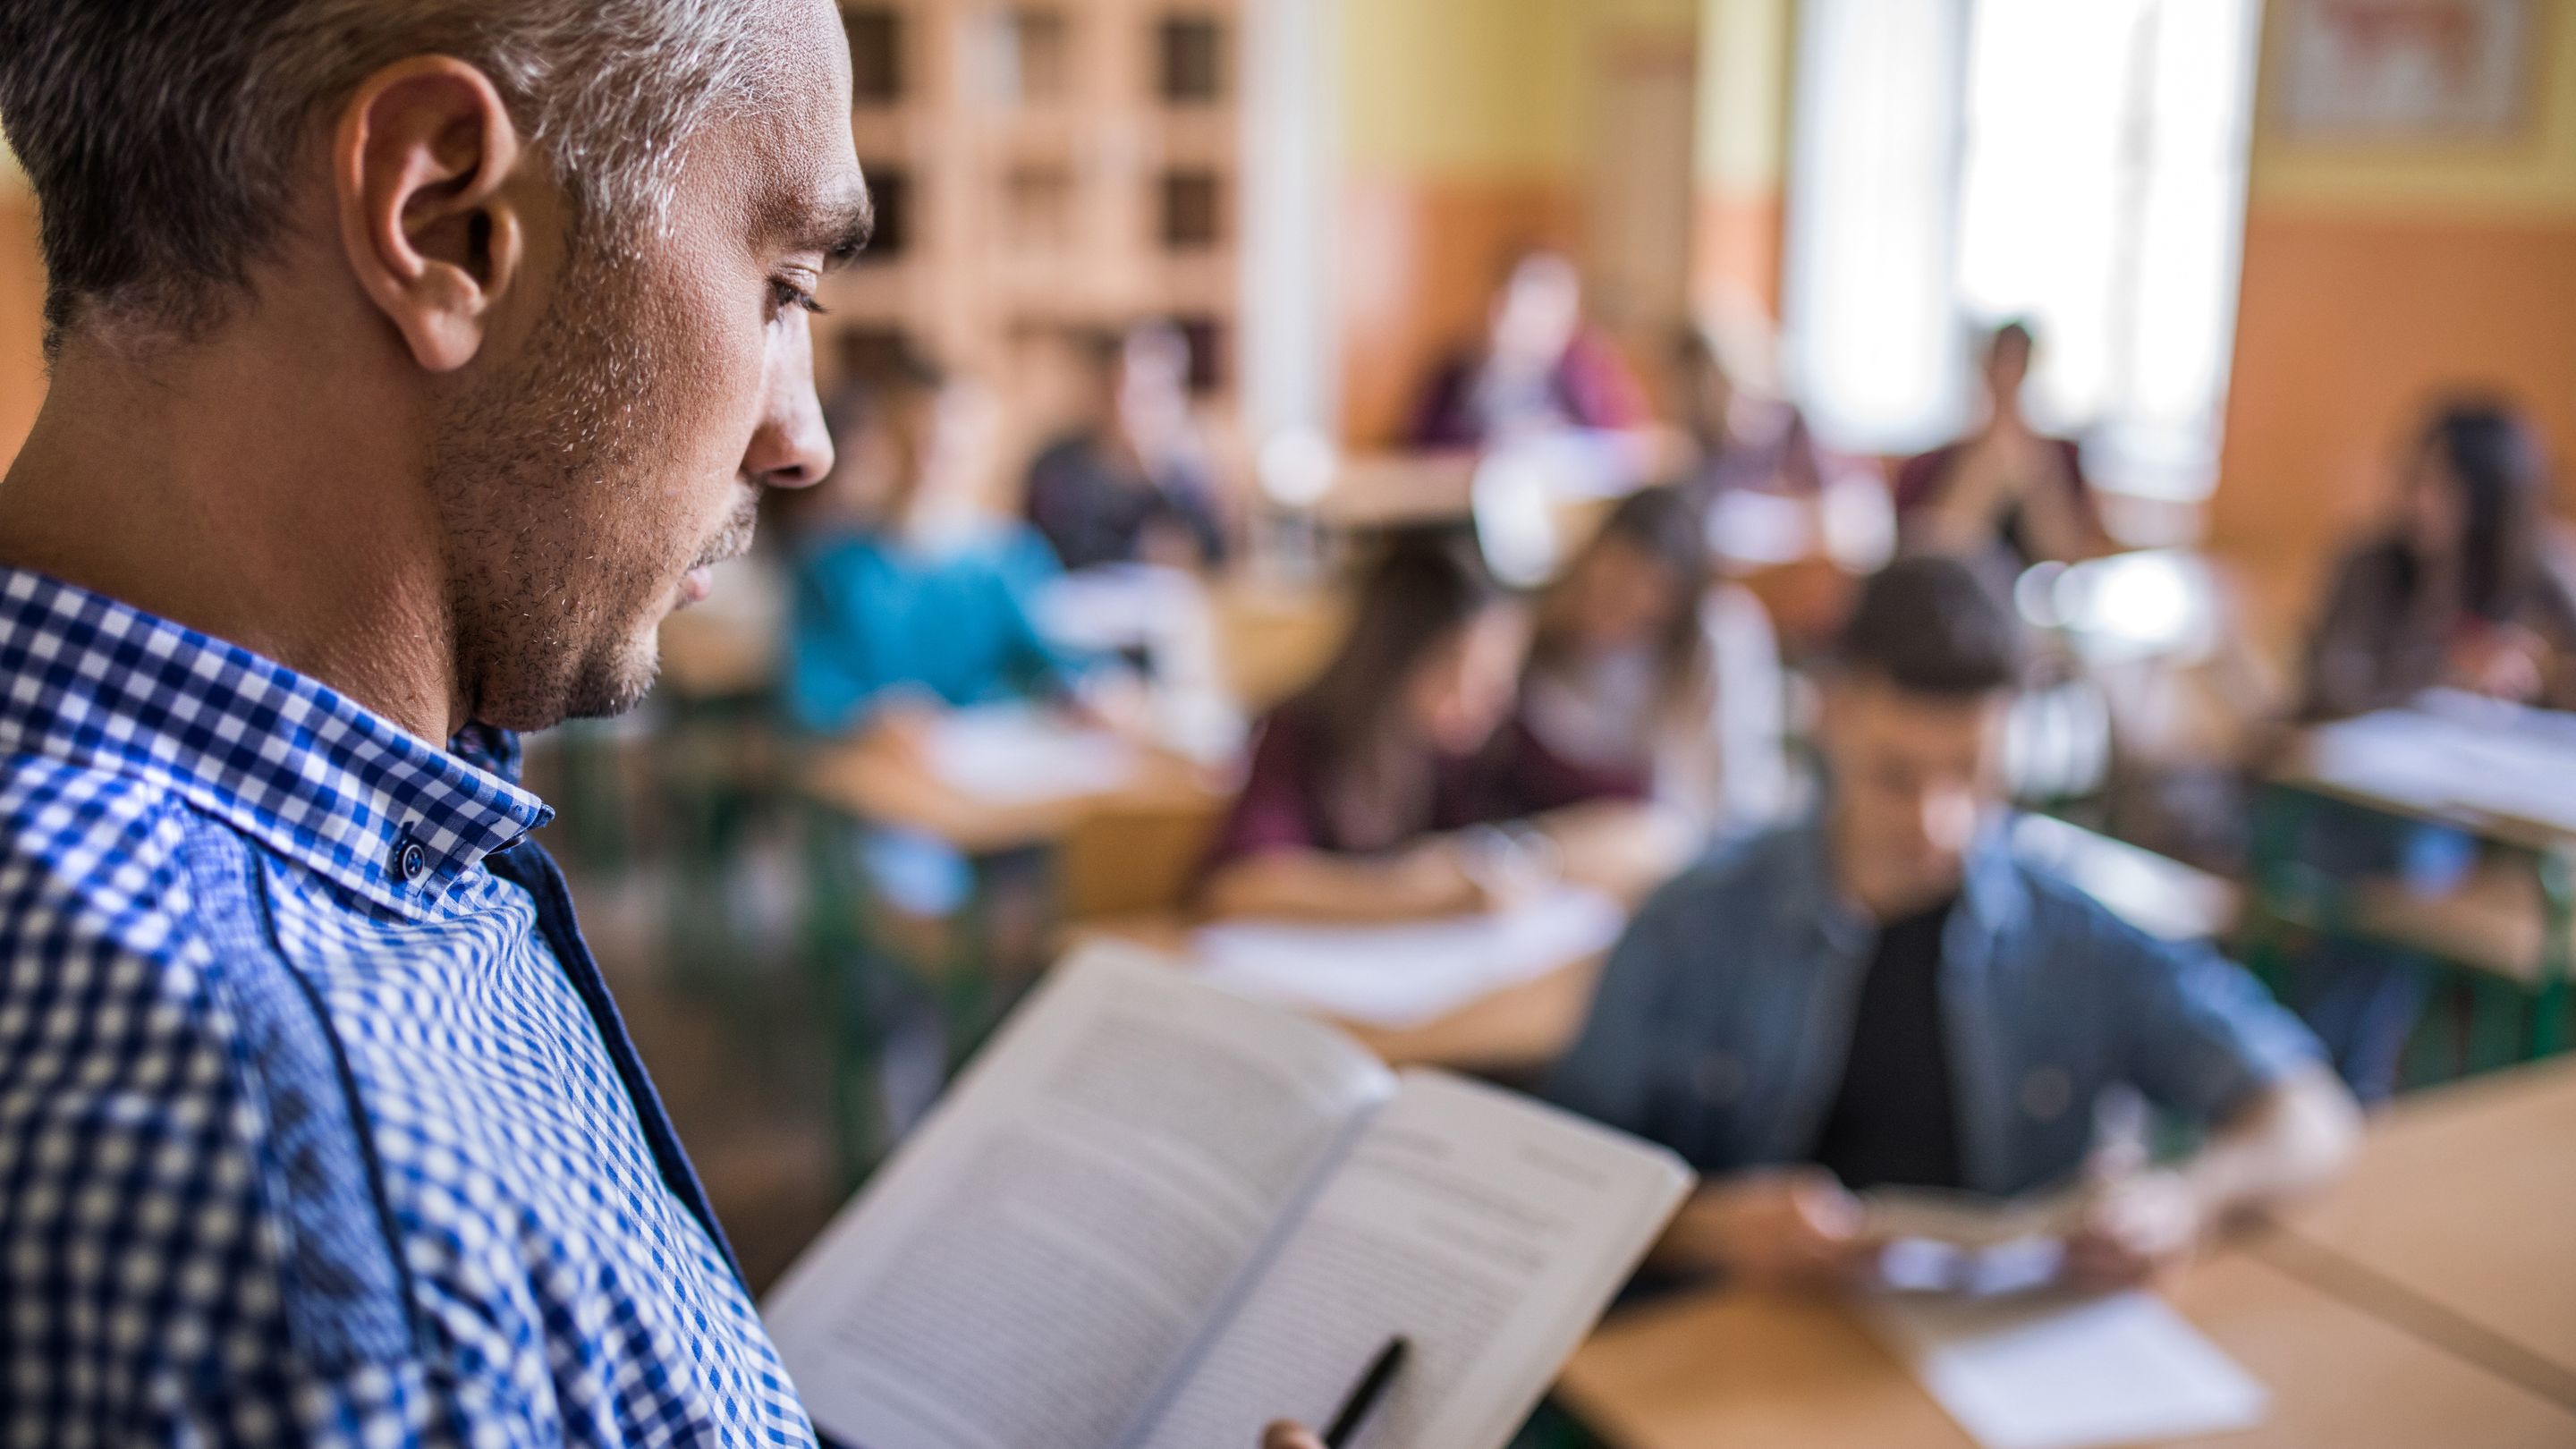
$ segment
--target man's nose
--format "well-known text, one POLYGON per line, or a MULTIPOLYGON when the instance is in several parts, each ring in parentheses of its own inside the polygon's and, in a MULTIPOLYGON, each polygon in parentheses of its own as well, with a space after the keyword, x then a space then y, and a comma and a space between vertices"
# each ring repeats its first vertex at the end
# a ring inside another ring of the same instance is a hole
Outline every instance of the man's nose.
POLYGON ((781 348, 772 365, 762 415, 743 462, 743 472, 754 482, 766 487, 797 488, 815 484, 831 472, 835 455, 832 439, 824 423, 813 380, 810 345, 801 337, 781 348))

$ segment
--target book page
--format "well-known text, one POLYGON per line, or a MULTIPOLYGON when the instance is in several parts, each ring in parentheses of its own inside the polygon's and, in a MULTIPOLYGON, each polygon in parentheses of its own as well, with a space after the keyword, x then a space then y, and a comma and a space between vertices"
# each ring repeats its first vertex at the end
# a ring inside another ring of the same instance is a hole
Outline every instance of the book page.
POLYGON ((1500 1449, 1679 1204, 1691 1176, 1671 1155, 1500 1090, 1433 1073, 1407 1073, 1397 1095, 1368 1126, 1146 1436, 1147 1449, 1218 1449, 1255 1443, 1264 1422, 1287 1416, 1321 1428, 1390 1337, 1405 1336, 1412 1352, 1355 1444, 1362 1449, 1500 1449))
POLYGON ((1113 1449, 1172 1374, 1367 1107, 1394 1090, 1385 1068, 1332 1030, 1228 996, 1131 952, 1103 945, 1068 961, 1015 1016, 919 1132, 794 1267, 764 1307, 770 1330, 815 1422, 836 1438, 877 1449, 1113 1449))

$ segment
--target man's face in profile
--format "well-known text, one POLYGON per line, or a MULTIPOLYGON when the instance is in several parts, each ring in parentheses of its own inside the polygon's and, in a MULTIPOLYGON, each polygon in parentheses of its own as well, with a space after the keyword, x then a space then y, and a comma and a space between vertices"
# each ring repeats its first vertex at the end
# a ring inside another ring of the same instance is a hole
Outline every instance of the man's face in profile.
POLYGON ((705 595, 708 566, 748 546, 756 497, 765 483, 808 484, 831 466, 812 381, 808 301, 866 204, 850 128, 850 77, 835 12, 823 0, 779 0, 772 19, 777 82, 716 117, 687 142, 665 217, 588 217, 575 226, 533 328, 459 385, 435 429, 432 480, 450 545, 459 668, 475 719, 520 730, 627 709, 648 690, 657 666, 656 626, 672 610, 705 595))

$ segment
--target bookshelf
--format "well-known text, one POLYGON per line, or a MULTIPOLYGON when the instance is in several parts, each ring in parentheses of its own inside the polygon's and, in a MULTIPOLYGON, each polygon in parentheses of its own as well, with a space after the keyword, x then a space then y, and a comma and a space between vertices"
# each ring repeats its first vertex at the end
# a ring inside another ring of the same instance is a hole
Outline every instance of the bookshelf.
POLYGON ((878 201, 879 239, 862 261, 827 285, 819 360, 827 387, 868 351, 901 336, 991 386, 1020 430, 1003 443, 1012 467, 1045 424, 1065 330, 1162 315, 1180 323, 1194 341, 1196 382, 1211 413, 1231 415, 1238 345, 1242 0, 845 0, 842 16, 853 59, 856 147, 878 201))

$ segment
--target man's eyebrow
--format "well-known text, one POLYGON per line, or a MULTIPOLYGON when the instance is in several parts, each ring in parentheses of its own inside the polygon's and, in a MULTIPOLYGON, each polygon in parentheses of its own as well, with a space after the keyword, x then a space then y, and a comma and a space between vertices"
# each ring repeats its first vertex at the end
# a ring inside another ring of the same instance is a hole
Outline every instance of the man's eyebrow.
POLYGON ((872 198, 863 186, 855 186, 828 197, 802 196, 786 201, 773 212, 774 224, 766 229, 791 251, 820 253, 825 259, 825 270, 835 270, 855 259, 872 236, 875 220, 872 198))

